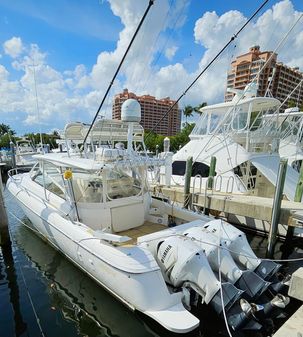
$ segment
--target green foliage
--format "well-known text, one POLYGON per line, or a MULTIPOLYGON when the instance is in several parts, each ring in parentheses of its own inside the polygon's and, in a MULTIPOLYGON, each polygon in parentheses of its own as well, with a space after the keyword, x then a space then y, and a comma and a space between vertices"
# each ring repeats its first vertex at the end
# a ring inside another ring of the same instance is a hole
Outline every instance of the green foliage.
MULTIPOLYGON (((50 145, 50 149, 57 148, 56 139, 58 139, 60 138, 57 132, 54 132, 51 134, 42 133, 42 138, 43 144, 48 144, 50 145)), ((28 140, 30 140, 36 145, 40 144, 40 133, 35 133, 37 134, 31 133, 29 133, 24 135, 28 140)))
POLYGON ((159 152, 163 151, 163 143, 165 136, 161 135, 159 135, 153 132, 149 132, 148 130, 145 130, 145 134, 144 139, 147 149, 155 153, 157 145, 159 146, 158 151, 159 149, 159 152), (148 134, 148 138, 147 136, 148 134))
POLYGON ((288 103, 288 108, 298 107, 297 106, 297 105, 295 101, 293 100, 289 100, 288 103))
POLYGON ((183 112, 184 117, 185 115, 186 121, 186 125, 187 123, 187 118, 192 116, 193 114, 194 108, 192 106, 188 105, 184 107, 183 112))
POLYGON ((16 134, 15 133, 15 131, 11 129, 12 128, 8 125, 1 123, 0 126, 0 136, 2 136, 6 134, 6 133, 10 133, 12 135, 16 134))
MULTIPOLYGON (((174 152, 178 151, 180 146, 184 146, 189 140, 189 135, 194 127, 195 125, 194 123, 190 124, 189 123, 185 123, 185 127, 176 135, 174 136, 170 136, 170 149, 173 153, 174 152)), ((156 147, 158 144, 159 148, 159 152, 163 151, 163 143, 165 136, 159 135, 155 133, 150 133, 147 131, 145 131, 145 144, 148 150, 152 151, 152 152, 156 153, 156 147)))
POLYGON ((194 111, 200 115, 202 115, 203 112, 199 110, 201 109, 206 106, 207 106, 207 102, 204 102, 200 104, 194 108, 194 111))

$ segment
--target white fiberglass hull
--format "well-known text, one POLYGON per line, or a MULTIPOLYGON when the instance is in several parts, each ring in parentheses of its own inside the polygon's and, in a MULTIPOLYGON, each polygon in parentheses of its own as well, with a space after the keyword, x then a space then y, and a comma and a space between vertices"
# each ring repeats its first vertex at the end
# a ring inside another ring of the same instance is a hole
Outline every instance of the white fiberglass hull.
POLYGON ((7 188, 15 197, 31 222, 32 228, 45 238, 57 249, 98 283, 104 287, 125 304, 133 310, 137 310, 149 316, 167 329, 177 333, 186 333, 196 328, 199 324, 199 320, 186 310, 181 301, 181 293, 170 293, 166 285, 158 265, 149 251, 135 246, 116 248, 102 241, 93 235, 92 229, 80 224, 76 224, 60 215, 58 211, 42 199, 37 197, 29 191, 20 187, 20 183, 15 182, 22 178, 9 178, 7 188))

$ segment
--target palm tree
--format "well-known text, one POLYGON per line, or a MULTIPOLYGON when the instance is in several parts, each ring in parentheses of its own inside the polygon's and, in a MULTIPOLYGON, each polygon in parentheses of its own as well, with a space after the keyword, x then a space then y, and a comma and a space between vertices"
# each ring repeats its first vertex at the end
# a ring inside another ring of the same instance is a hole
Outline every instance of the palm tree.
POLYGON ((194 108, 194 111, 200 115, 202 115, 203 112, 200 110, 204 107, 207 106, 207 102, 204 102, 200 104, 194 108))
POLYGON ((193 114, 194 108, 192 106, 188 105, 184 107, 183 112, 184 115, 186 119, 186 125, 188 124, 187 122, 187 118, 192 116, 193 114))
POLYGON ((1 123, 0 126, 0 136, 1 136, 7 133, 8 135, 8 133, 13 134, 15 134, 15 131, 11 129, 12 128, 8 125, 1 123))

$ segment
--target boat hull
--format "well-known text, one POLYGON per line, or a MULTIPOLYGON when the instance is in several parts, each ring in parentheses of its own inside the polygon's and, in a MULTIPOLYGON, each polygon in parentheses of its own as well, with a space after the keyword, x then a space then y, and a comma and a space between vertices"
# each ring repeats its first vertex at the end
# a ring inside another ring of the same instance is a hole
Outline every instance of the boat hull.
POLYGON ((104 242, 93 235, 93 231, 84 225, 80 225, 62 217, 55 209, 44 200, 38 198, 29 191, 19 186, 14 179, 10 178, 7 183, 7 188, 15 197, 26 215, 30 221, 30 228, 47 240, 50 244, 64 255, 73 263, 132 310, 137 310, 152 318, 167 329, 177 333, 184 333, 194 330, 199 324, 199 320, 184 308, 181 299, 182 293, 170 293, 165 283, 160 269, 151 254, 143 249, 136 246, 118 250, 106 242, 104 242))

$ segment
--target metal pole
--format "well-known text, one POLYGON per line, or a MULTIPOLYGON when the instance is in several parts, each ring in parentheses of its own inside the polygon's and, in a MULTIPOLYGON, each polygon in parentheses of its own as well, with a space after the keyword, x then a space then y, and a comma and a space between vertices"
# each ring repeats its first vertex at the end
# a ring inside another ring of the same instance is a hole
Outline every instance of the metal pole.
POLYGON ((216 157, 212 156, 211 159, 210 165, 209 174, 210 179, 208 179, 208 184, 207 188, 210 189, 214 188, 213 187, 213 183, 215 174, 216 162, 216 157))
POLYGON ((188 208, 190 204, 190 187, 192 172, 193 161, 193 157, 191 156, 187 158, 186 165, 185 175, 184 194, 184 208, 188 208))
POLYGON ((269 231, 267 251, 266 253, 267 257, 271 258, 273 255, 274 250, 274 246, 276 241, 278 226, 280 217, 281 205, 283 194, 285 179, 287 168, 287 159, 281 159, 280 162, 277 179, 275 192, 271 219, 272 219, 271 224, 271 226, 269 231))
MULTIPOLYGON (((298 182, 296 188, 294 200, 296 202, 301 202, 303 193, 303 164, 301 164, 300 172, 298 182)), ((287 230, 286 239, 286 244, 292 239, 294 232, 294 227, 292 226, 288 226, 287 230)))
POLYGON ((1 171, 1 167, 5 165, 4 164, 0 164, 0 244, 3 245, 7 244, 9 241, 8 223, 8 219, 4 202, 3 189, 2 176, 1 171))

